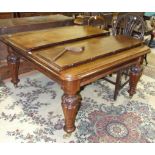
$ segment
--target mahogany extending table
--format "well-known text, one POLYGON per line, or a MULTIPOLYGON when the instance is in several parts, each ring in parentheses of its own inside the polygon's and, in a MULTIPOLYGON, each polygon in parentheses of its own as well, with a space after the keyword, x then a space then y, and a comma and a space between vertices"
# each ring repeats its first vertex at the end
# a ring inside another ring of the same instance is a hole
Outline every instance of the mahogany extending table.
POLYGON ((62 107, 64 114, 65 119, 65 123, 64 130, 69 133, 73 132, 75 129, 75 121, 78 110, 79 110, 81 98, 79 94, 81 87, 115 72, 128 68, 130 68, 129 95, 132 96, 136 93, 136 87, 143 70, 142 67, 143 60, 145 55, 151 51, 142 41, 129 37, 120 35, 116 36, 110 36, 108 31, 98 29, 94 27, 88 26, 67 26, 65 27, 54 28, 45 30, 26 32, 22 33, 18 33, 11 35, 6 35, 1 37, 0 40, 6 44, 9 48, 9 54, 7 59, 9 67, 11 71, 12 75, 12 81, 16 86, 19 82, 18 75, 18 71, 21 57, 29 61, 37 67, 37 69, 46 75, 60 84, 65 94, 62 97, 62 107), (84 50, 80 52, 75 52, 76 50, 82 48, 84 50), (75 51, 70 51, 70 49, 75 49, 75 51))

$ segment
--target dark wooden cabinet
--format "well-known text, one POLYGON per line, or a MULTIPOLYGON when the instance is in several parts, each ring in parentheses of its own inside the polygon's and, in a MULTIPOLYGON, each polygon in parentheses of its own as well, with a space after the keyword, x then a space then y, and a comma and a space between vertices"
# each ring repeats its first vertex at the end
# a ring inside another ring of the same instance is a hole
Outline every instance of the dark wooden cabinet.
POLYGON ((2 12, 4 13, 0 13, 0 19, 8 19, 13 17, 13 13, 9 12, 2 12))

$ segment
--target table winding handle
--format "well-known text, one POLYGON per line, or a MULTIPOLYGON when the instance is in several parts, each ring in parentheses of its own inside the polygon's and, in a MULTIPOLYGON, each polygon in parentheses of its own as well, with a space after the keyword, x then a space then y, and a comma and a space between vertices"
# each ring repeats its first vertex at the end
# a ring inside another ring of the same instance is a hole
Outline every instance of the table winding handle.
POLYGON ((79 53, 80 53, 84 51, 85 48, 83 47, 67 47, 62 51, 57 55, 57 56, 53 58, 52 62, 56 61, 56 60, 62 56, 65 52, 79 53))

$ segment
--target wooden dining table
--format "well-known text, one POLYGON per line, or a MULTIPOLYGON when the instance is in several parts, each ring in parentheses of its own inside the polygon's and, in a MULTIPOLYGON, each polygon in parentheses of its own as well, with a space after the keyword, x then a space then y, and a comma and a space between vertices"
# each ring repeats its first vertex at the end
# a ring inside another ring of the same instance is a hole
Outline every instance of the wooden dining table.
POLYGON ((8 64, 11 72, 13 85, 14 84, 16 87, 19 81, 18 75, 18 71, 20 63, 20 58, 22 57, 27 60, 31 63, 36 66, 37 69, 59 84, 64 92, 61 103, 64 114, 65 122, 64 129, 67 133, 71 133, 76 129, 75 124, 76 116, 78 112, 80 105, 82 99, 80 95, 80 89, 84 86, 104 77, 108 75, 127 68, 130 68, 129 95, 132 96, 136 93, 136 87, 142 73, 143 69, 143 60, 145 55, 150 52, 150 49, 140 40, 127 36, 120 35, 114 36, 109 35, 108 31, 89 26, 77 26, 72 26, 61 27, 43 30, 19 33, 8 35, 2 36, 0 39, 3 42, 9 47, 9 54, 7 58, 8 64))

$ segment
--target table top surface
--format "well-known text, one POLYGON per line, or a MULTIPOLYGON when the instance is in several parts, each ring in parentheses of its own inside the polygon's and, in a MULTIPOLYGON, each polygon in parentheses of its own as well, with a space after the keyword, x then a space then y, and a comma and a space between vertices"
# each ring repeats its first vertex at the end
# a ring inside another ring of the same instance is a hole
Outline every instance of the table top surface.
POLYGON ((110 63, 113 64, 114 60, 118 60, 120 62, 129 59, 138 55, 139 54, 144 54, 149 52, 149 48, 144 45, 142 41, 130 37, 120 35, 116 36, 103 35, 108 33, 107 31, 101 30, 97 28, 86 26, 66 26, 68 27, 55 28, 48 30, 29 32, 10 35, 5 36, 1 37, 1 40, 10 46, 14 47, 19 53, 25 57, 30 59, 42 65, 47 67, 55 72, 59 73, 72 74, 77 74, 81 72, 81 71, 85 72, 103 64, 106 65, 110 63), (53 61, 54 56, 55 57, 66 48, 74 47, 75 48, 80 47, 84 47, 84 51, 80 53, 75 53, 68 51, 61 55, 57 60, 53 61), (40 46, 35 51, 29 49, 40 46), (60 44, 65 40, 72 41, 66 43, 60 44), (99 36, 89 37, 87 36, 92 36, 95 34, 99 36), (45 49, 44 45, 50 45, 51 45, 46 48, 45 49), (83 38, 85 39, 75 40, 78 38, 83 38), (52 43, 57 43, 57 45, 50 44, 52 43), (73 41, 71 40, 76 39, 73 41))
POLYGON ((75 26, 70 26, 60 27, 42 30, 25 32, 13 34, 11 35, 7 35, 3 37, 6 41, 17 46, 22 49, 29 51, 35 49, 41 48, 45 46, 50 45, 50 47, 54 44, 58 44, 66 42, 70 42, 71 40, 75 40, 85 38, 92 37, 100 35, 105 35, 109 34, 109 32, 105 30, 101 30, 94 27, 86 26, 79 26, 73 25, 75 26))
POLYGON ((90 62, 97 59, 102 57, 102 58, 107 56, 116 54, 116 53, 124 51, 124 50, 133 48, 141 45, 141 42, 138 40, 122 36, 115 36, 117 37, 111 36, 106 36, 102 37, 98 37, 84 40, 76 42, 70 43, 64 45, 60 45, 46 49, 42 49, 32 53, 32 56, 41 61, 42 62, 46 62, 47 65, 51 67, 54 66, 55 66, 58 71, 61 71, 71 67, 75 66, 88 62, 90 62), (53 61, 53 58, 57 56, 57 54, 64 50, 64 49, 68 47, 84 47, 84 51, 80 53, 66 52, 60 57, 57 60, 53 61))
POLYGON ((55 15, 39 16, 27 17, 19 18, 3 19, 0 20, 0 29, 3 28, 13 27, 17 26, 28 25, 37 24, 46 23, 53 22, 62 21, 69 20, 73 20, 73 18, 71 17, 69 17, 59 14, 55 15))

